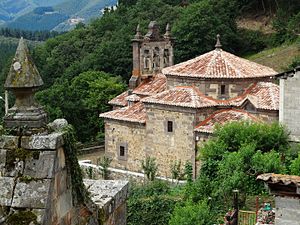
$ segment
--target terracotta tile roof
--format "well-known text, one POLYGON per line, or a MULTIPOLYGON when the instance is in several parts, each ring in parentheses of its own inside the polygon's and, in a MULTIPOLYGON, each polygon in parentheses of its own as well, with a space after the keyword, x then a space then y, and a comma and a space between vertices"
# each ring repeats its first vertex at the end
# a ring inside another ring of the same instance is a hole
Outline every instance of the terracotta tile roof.
POLYGON ((270 68, 242 58, 236 56, 221 49, 218 50, 216 49, 200 56, 182 63, 169 67, 163 69, 162 72, 166 75, 187 77, 208 78, 248 78, 267 77, 274 76, 278 73, 274 70, 270 68))
POLYGON ((218 101, 219 106, 228 106, 241 107, 247 100, 253 104, 257 109, 272 110, 279 110, 279 86, 276 84, 269 82, 259 82, 251 85, 242 95, 226 100, 216 100, 217 103, 218 101))
POLYGON ((141 100, 142 102, 147 103, 159 104, 177 106, 192 108, 199 108, 210 107, 218 105, 215 100, 209 98, 199 91, 196 87, 192 86, 183 86, 179 87, 176 87, 172 89, 164 91, 164 92, 148 97, 141 100))
POLYGON ((279 110, 279 86, 276 84, 269 82, 257 82, 259 83, 255 83, 248 88, 243 94, 237 97, 231 99, 225 100, 219 100, 220 105, 229 105, 239 107, 243 105, 247 100, 253 104, 257 109, 272 110, 279 110))
POLYGON ((251 103, 257 108, 260 109, 275 110, 279 110, 279 86, 276 84, 269 82, 260 82, 252 89, 251 89, 249 95, 248 93, 248 98, 251 103))
POLYGON ((295 185, 298 187, 300 187, 300 176, 290 175, 286 175, 270 173, 265 173, 267 174, 262 174, 257 177, 258 180, 262 180, 269 183, 276 184, 290 185, 291 184, 295 185))
POLYGON ((138 87, 133 90, 133 93, 136 94, 141 95, 148 96, 162 92, 166 90, 166 76, 162 74, 156 74, 153 78, 149 78, 143 81, 138 87))
POLYGON ((101 118, 117 120, 121 121, 136 122, 145 124, 146 122, 147 114, 146 116, 146 111, 144 107, 144 104, 140 102, 136 103, 131 106, 124 107, 119 109, 104 113, 100 114, 100 116, 101 118))
MULTIPOLYGON (((155 74, 153 78, 149 78, 144 80, 138 87, 133 90, 133 94, 144 96, 148 96, 156 94, 166 90, 166 79, 165 75, 161 74, 155 74)), ((112 105, 121 106, 127 106, 128 104, 128 100, 127 102, 126 97, 128 97, 128 91, 126 91, 109 101, 108 103, 112 105)))
POLYGON ((195 127, 195 131, 200 132, 209 133, 213 133, 215 126, 215 125, 219 124, 222 125, 228 122, 244 120, 257 121, 259 121, 259 119, 247 112, 243 110, 231 109, 224 109, 216 112, 211 115, 195 127))
POLYGON ((124 99, 127 101, 134 102, 139 102, 141 98, 137 95, 136 94, 132 94, 128 96, 124 99))
POLYGON ((128 97, 128 91, 126 91, 116 97, 109 101, 108 104, 112 105, 121 106, 127 106, 128 102, 127 103, 126 97, 128 97))

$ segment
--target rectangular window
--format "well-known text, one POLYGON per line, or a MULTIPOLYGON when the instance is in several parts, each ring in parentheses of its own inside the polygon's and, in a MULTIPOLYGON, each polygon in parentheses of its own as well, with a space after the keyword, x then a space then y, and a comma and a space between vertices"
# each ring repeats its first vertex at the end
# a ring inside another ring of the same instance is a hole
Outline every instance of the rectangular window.
POLYGON ((225 85, 221 85, 221 95, 225 95, 225 85))
POLYGON ((125 157, 125 147, 124 146, 120 146, 119 149, 119 156, 121 157, 125 157))
POLYGON ((169 132, 173 132, 173 122, 172 121, 168 121, 167 124, 167 131, 169 132))

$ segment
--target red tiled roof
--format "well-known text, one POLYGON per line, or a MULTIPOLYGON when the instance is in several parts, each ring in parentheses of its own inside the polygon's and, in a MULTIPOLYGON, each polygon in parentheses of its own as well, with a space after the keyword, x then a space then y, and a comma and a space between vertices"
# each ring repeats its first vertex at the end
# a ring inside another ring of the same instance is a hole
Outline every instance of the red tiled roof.
POLYGON ((146 117, 147 119, 146 111, 144 107, 144 104, 140 102, 137 103, 130 106, 125 107, 115 110, 100 114, 100 116, 101 118, 117 120, 123 121, 134 122, 142 123, 146 123, 146 117))
POLYGON ((293 184, 297 186, 298 187, 300 187, 300 176, 290 175, 277 174, 271 173, 265 173, 267 174, 262 174, 257 177, 258 180, 262 180, 269 183, 275 184, 279 184, 288 185, 293 184))
POLYGON ((231 109, 224 109, 216 112, 211 115, 196 126, 195 131, 207 133, 213 133, 215 126, 215 125, 219 124, 222 125, 228 122, 235 121, 246 120, 255 121, 259 121, 259 119, 247 112, 243 110, 231 109))
POLYGON ((275 110, 279 110, 279 86, 276 84, 268 82, 259 82, 250 92, 248 95, 249 102, 250 101, 256 108, 260 109, 275 110))
POLYGON ((112 105, 121 106, 127 106, 128 102, 127 103, 126 97, 128 97, 128 91, 126 91, 116 97, 109 101, 108 104, 112 105))
POLYGON ((127 101, 136 102, 140 101, 141 98, 137 95, 136 94, 132 94, 128 96, 124 99, 127 101))
POLYGON ((149 78, 143 81, 138 87, 133 90, 133 93, 136 94, 141 95, 148 96, 162 92, 165 90, 166 90, 166 76, 162 74, 156 74, 153 78, 149 78))
POLYGON ((209 107, 218 105, 215 100, 212 99, 206 96, 197 89, 196 87, 192 86, 183 86, 181 87, 177 87, 149 97, 143 99, 142 102, 147 103, 159 104, 168 105, 178 106, 192 108, 198 108, 209 107))
POLYGON ((267 77, 274 76, 278 73, 274 70, 270 68, 242 58, 236 56, 221 49, 216 49, 200 56, 182 63, 169 67, 163 69, 162 72, 166 75, 186 77, 209 78, 240 78, 238 79, 246 78, 250 78, 267 77))
MULTIPOLYGON (((148 96, 156 94, 166 90, 166 79, 165 75, 161 74, 157 74, 152 78, 148 78, 143 81, 138 87, 133 90, 133 94, 145 96, 148 96)), ((128 91, 126 91, 114 98, 108 102, 109 104, 119 106, 127 106, 129 102, 125 99, 128 97, 128 91)))
POLYGON ((219 100, 220 105, 228 105, 240 107, 245 102, 248 100, 250 102, 258 109, 271 110, 279 110, 279 86, 276 84, 269 82, 259 82, 252 85, 241 95, 237 97, 231 99, 225 100, 219 100))

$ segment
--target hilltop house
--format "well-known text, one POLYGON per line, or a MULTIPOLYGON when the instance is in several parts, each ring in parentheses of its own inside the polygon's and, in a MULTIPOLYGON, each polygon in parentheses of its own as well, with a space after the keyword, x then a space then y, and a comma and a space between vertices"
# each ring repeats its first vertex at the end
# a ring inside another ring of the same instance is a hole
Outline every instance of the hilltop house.
POLYGON ((112 158, 113 167, 137 172, 141 170, 141 161, 148 156, 155 157, 157 162, 159 175, 171 177, 170 165, 174 162, 179 160, 183 162, 192 161, 195 176, 197 163, 195 158, 197 153, 195 146, 208 138, 212 134, 215 125, 237 120, 268 121, 278 120, 279 98, 279 86, 272 83, 273 77, 277 72, 272 69, 236 56, 223 50, 218 36, 216 45, 214 50, 195 58, 173 66, 173 46, 174 40, 171 35, 169 24, 163 37, 160 35, 158 25, 154 22, 150 22, 148 34, 142 36, 138 27, 137 32, 133 40, 133 70, 129 85, 129 90, 116 97, 109 102, 115 110, 99 115, 105 119, 105 152, 107 156, 112 158))

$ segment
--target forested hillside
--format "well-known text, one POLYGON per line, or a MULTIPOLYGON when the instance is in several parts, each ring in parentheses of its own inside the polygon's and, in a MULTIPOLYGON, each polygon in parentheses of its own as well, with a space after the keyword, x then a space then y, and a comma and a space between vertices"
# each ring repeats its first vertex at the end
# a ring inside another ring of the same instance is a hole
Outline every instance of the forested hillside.
MULTIPOLYGON (((69 92, 77 77, 81 79, 90 79, 89 75, 81 75, 87 71, 102 71, 109 73, 111 77, 120 76, 126 84, 131 74, 132 63, 131 40, 135 32, 136 27, 139 23, 144 35, 147 30, 147 26, 151 20, 156 20, 164 33, 167 22, 171 24, 173 37, 176 37, 175 54, 176 63, 189 59, 213 49, 215 44, 216 35, 220 33, 222 44, 224 49, 237 55, 244 56, 256 53, 267 48, 272 48, 283 43, 291 43, 297 40, 300 30, 300 2, 296 0, 262 0, 192 0, 188 1, 176 0, 120 0, 118 9, 105 11, 104 16, 94 21, 89 25, 81 25, 72 31, 48 40, 45 44, 35 49, 34 54, 35 61, 43 77, 47 89, 39 93, 37 97, 42 104, 46 106, 50 113, 50 118, 64 117, 76 127, 77 133, 82 141, 88 141, 95 138, 97 131, 99 131, 98 137, 102 135, 103 125, 97 116, 103 110, 107 110, 108 106, 95 106, 97 92, 92 96, 83 94, 91 87, 91 81, 86 82, 87 86, 82 86, 77 91, 76 96, 69 92), (238 28, 236 20, 246 14, 254 16, 259 15, 269 15, 272 19, 271 25, 274 32, 264 33, 258 30, 252 30, 244 28, 238 28), (93 127, 87 130, 88 123, 93 127), (85 110, 81 109, 77 105, 81 105, 85 110), (78 101, 74 105, 74 98, 78 101)), ((124 89, 123 83, 114 93, 111 87, 106 87, 111 97, 124 89)), ((113 86, 118 82, 118 78, 111 81, 113 86)), ((99 96, 104 92, 99 90, 99 96)))
POLYGON ((79 18, 86 23, 92 18, 101 16, 102 12, 100 11, 107 7, 115 6, 118 0, 51 0, 47 1, 25 0, 2 0, 0 3, 0 25, 11 28, 36 31, 53 30, 63 31, 74 27, 75 25, 68 20, 72 18, 74 19, 79 18))

